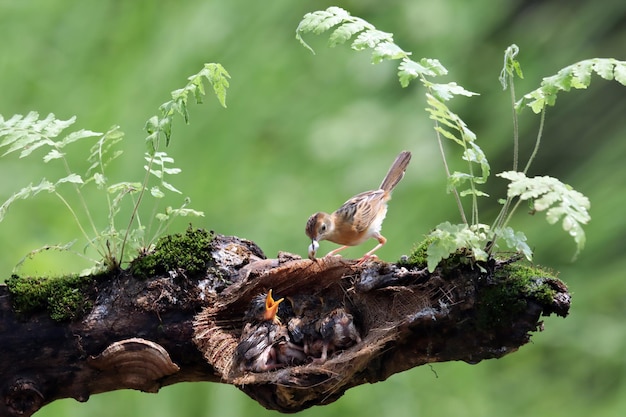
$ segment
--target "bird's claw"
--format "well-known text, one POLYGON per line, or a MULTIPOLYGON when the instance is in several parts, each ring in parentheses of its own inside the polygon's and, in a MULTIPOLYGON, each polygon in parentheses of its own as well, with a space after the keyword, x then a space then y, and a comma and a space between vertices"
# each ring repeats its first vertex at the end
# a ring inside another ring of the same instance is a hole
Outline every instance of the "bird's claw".
POLYGON ((378 259, 377 255, 373 254, 365 254, 364 256, 359 259, 356 265, 362 265, 368 261, 369 260, 376 260, 378 259))

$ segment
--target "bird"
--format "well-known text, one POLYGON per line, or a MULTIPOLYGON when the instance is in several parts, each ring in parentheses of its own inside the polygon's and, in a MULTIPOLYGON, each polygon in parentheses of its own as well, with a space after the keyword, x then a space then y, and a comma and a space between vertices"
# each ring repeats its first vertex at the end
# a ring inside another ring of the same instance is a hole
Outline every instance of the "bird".
POLYGON ((341 303, 331 297, 322 297, 309 294, 287 297, 292 306, 293 316, 289 317, 287 323, 290 339, 301 346, 306 357, 316 364, 322 364, 336 351, 344 350, 356 344, 361 342, 361 338, 355 326, 353 317, 341 303))
POLYGON ((243 319, 247 321, 244 328, 235 352, 235 362, 239 364, 239 371, 264 372, 280 368, 284 366, 304 362, 306 357, 301 348, 290 342, 287 327, 283 324, 277 315, 279 304, 285 299, 274 300, 271 288, 266 295, 261 294, 252 299, 251 305, 243 319))
POLYGON ((329 252, 326 256, 331 256, 348 247, 358 245, 371 238, 375 238, 379 242, 376 246, 365 254, 358 262, 362 262, 373 256, 374 252, 381 248, 386 242, 386 238, 380 233, 387 210, 387 204, 391 197, 391 193, 404 175, 411 158, 411 152, 403 151, 397 156, 378 189, 364 192, 356 195, 348 200, 338 209, 331 214, 323 212, 318 212, 310 216, 306 224, 305 233, 311 240, 311 244, 308 249, 308 258, 314 260, 320 241, 327 240, 342 246, 329 252))
POLYGON ((287 321, 287 327, 289 332, 290 340, 302 346, 304 353, 308 355, 310 351, 310 346, 315 339, 320 339, 315 327, 315 323, 323 313, 323 299, 317 296, 309 294, 286 297, 292 307, 292 314, 287 321))
POLYGON ((339 307, 333 310, 328 314, 320 319, 316 324, 316 329, 321 336, 322 343, 320 358, 317 360, 322 363, 326 361, 328 354, 338 350, 346 349, 356 344, 361 342, 361 338, 354 324, 353 316, 346 311, 345 308, 339 307))

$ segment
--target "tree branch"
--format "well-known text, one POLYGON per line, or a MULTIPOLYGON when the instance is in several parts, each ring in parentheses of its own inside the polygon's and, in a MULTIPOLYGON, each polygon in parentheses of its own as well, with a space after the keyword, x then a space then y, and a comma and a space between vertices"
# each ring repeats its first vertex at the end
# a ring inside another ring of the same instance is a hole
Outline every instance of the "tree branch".
POLYGON ((542 329, 541 315, 568 315, 570 296, 563 282, 529 267, 520 267, 515 259, 504 261, 492 260, 479 268, 460 257, 451 260, 431 274, 418 265, 372 262, 362 265, 337 257, 312 261, 281 253, 278 259, 265 259, 260 249, 251 241, 218 235, 203 247, 180 246, 196 263, 202 254, 204 265, 197 273, 188 263, 151 264, 162 259, 150 254, 139 258, 130 268, 93 277, 81 289, 88 303, 82 316, 71 321, 54 321, 50 316, 50 303, 26 309, 6 286, 0 286, 0 371, 3 377, 0 416, 28 416, 53 400, 70 397, 86 402, 91 394, 127 388, 156 393, 160 387, 184 381, 209 381, 233 384, 266 407, 288 413, 335 401, 348 389, 359 384, 381 381, 393 374, 427 363, 460 360, 473 363, 511 353, 530 340, 530 332, 542 329), (279 364, 278 369, 265 372, 244 371, 234 355, 245 323, 244 317, 254 297, 271 289, 277 297, 317 296, 325 304, 339 305, 350 313, 359 335, 357 343, 344 350, 331 351, 326 360, 307 358, 305 365, 279 364), (146 277, 146 269, 155 272, 146 277))

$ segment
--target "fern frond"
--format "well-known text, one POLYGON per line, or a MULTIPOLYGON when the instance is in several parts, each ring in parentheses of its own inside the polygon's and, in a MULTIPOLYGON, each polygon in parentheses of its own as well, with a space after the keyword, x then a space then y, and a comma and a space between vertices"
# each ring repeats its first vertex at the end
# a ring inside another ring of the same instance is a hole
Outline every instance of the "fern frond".
POLYGON ((427 237, 431 242, 427 249, 427 264, 429 272, 433 272, 439 263, 450 256, 462 250, 467 250, 467 253, 471 253, 474 259, 478 261, 487 261, 488 255, 485 249, 487 243, 490 235, 488 234, 489 226, 480 224, 470 226, 466 224, 452 224, 449 222, 445 222, 438 225, 427 237))
POLYGON ((226 92, 229 85, 228 79, 230 75, 222 65, 217 63, 207 63, 200 72, 188 77, 189 82, 183 88, 172 91, 171 94, 172 99, 162 104, 159 108, 162 117, 154 116, 146 122, 145 129, 148 133, 146 140, 150 145, 150 149, 154 151, 158 150, 158 143, 161 133, 165 138, 166 142, 166 146, 170 144, 173 116, 177 113, 183 117, 185 123, 189 123, 188 103, 190 94, 193 96, 197 103, 202 103, 202 98, 205 94, 204 85, 205 80, 210 83, 219 102, 224 107, 226 107, 226 92))
POLYGON ((572 88, 577 89, 586 89, 590 84, 593 73, 597 74, 604 79, 609 80, 614 80, 626 86, 626 61, 621 61, 611 58, 594 58, 592 59, 584 60, 563 68, 554 75, 543 79, 539 88, 523 96, 523 98, 516 103, 516 109, 520 109, 524 106, 530 107, 534 113, 540 113, 546 106, 554 106, 559 91, 570 91, 572 88))
POLYGON ((448 176, 448 191, 456 190, 465 183, 469 183, 470 188, 459 192, 461 196, 469 195, 480 196, 486 196, 488 195, 476 189, 476 185, 486 183, 487 179, 490 174, 490 166, 485 154, 475 141, 477 136, 471 131, 460 117, 449 109, 443 101, 431 94, 427 94, 427 100, 428 106, 426 110, 430 113, 430 118, 437 122, 435 129, 443 136, 455 142, 463 148, 462 159, 468 162, 469 173, 464 173, 454 172, 448 176), (474 164, 479 165, 481 174, 479 176, 475 174, 472 165, 474 164))
POLYGON ((24 187, 15 193, 4 202, 0 207, 0 221, 3 220, 9 207, 16 201, 20 199, 26 199, 34 196, 44 191, 49 192, 54 192, 56 188, 55 184, 43 178, 38 185, 29 184, 28 186, 24 187))
MULTIPOLYGON (((145 159, 149 165, 144 165, 144 169, 152 175, 159 179, 160 185, 171 191, 181 194, 181 192, 165 180, 165 175, 175 175, 181 172, 180 168, 165 166, 174 163, 174 159, 168 156, 166 152, 156 152, 153 156, 146 152, 145 159)), ((151 194, 155 197, 160 198, 164 196, 158 187, 152 187, 151 194)))
MULTIPOLYGON (((39 119, 39 114, 36 112, 30 112, 27 116, 15 115, 10 119, 6 121, 0 118, 0 148, 5 147, 7 148, 3 155, 4 156, 16 151, 20 151, 20 159, 28 156, 36 150, 42 147, 47 146, 57 151, 63 148, 67 145, 82 139, 101 135, 101 133, 84 130, 74 131, 58 141, 53 140, 76 121, 75 116, 67 120, 62 120, 58 119, 51 113, 44 119, 39 119)), ((50 151, 44 158, 44 162, 61 157, 59 152, 54 152, 50 151)))
POLYGON ((576 256, 584 247, 586 238, 582 226, 590 221, 589 209, 590 203, 588 198, 568 185, 555 178, 547 176, 538 176, 530 178, 523 173, 514 171, 507 171, 496 175, 511 181, 506 195, 511 198, 517 197, 521 200, 530 200, 533 210, 546 212, 546 218, 549 224, 554 224, 562 218, 562 228, 572 236, 577 246, 576 256))
POLYGON ((124 133, 120 130, 119 126, 114 126, 109 130, 90 148, 90 153, 87 160, 91 165, 88 168, 85 175, 86 179, 86 183, 98 179, 96 182, 100 187, 106 185, 105 168, 114 160, 124 153, 115 147, 124 137, 124 133))

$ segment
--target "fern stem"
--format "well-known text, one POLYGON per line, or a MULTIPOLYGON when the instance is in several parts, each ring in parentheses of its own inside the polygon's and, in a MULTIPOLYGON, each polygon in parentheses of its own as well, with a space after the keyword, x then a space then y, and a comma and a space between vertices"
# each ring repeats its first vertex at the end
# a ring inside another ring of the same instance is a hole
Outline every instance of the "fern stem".
MULTIPOLYGON (((442 157, 443 163, 447 178, 450 178, 451 174, 447 162, 440 133, 437 129, 440 126, 436 120, 434 121, 435 127, 436 136, 438 143, 439 149, 442 157)), ((467 219, 465 215, 462 203, 460 197, 456 188, 453 188, 452 191, 454 195, 463 223, 467 225, 468 223, 467 219)))
POLYGON ((522 201, 523 200, 519 199, 518 200, 511 210, 510 211, 505 221, 503 222, 502 227, 506 227, 510 221, 512 217, 516 211, 522 201))
POLYGON ((126 245, 132 225, 137 217, 139 205, 140 205, 144 194, 147 188, 150 176, 150 172, 153 164, 155 160, 155 156, 158 149, 158 141, 153 142, 153 147, 150 159, 146 168, 146 173, 138 196, 133 208, 128 225, 125 232, 124 237, 121 244, 119 264, 121 265, 126 245))
MULTIPOLYGON (((513 117, 513 165, 512 170, 517 172, 519 163, 519 118, 515 107, 516 99, 514 84, 514 77, 511 72, 507 75, 511 101, 511 105, 513 117)), ((508 196, 501 210, 495 220, 491 229, 495 231, 504 226, 503 219, 507 216, 512 199, 508 196)), ((493 240, 497 238, 496 234, 494 232, 493 240)))
MULTIPOLYGON (((522 200, 518 200, 513 208, 509 210, 512 200, 511 196, 507 198, 501 210, 493 224, 492 229, 494 232, 492 239, 492 243, 497 239, 497 235, 496 231, 507 226, 522 200)), ((539 149, 545 123, 545 106, 542 110, 540 120, 540 124, 534 148, 532 153, 524 169, 523 173, 526 174, 539 149)), ((515 113, 514 120, 515 131, 514 138, 518 136, 517 117, 515 113)), ((514 170, 516 170, 517 160, 516 162, 514 156, 514 170)), ((489 254, 494 245, 488 248, 489 254)), ((514 139, 515 147, 518 142, 514 139)), ((513 106, 515 102, 513 95, 513 106)), ((515 154, 518 154, 515 149, 515 154)))
MULTIPOLYGON (((106 200, 107 201, 108 215, 109 231, 115 231, 115 211, 110 197, 109 192, 105 192, 106 200)), ((104 144, 104 139, 99 142, 98 151, 98 161, 101 175, 105 178, 105 168, 103 158, 104 157, 102 148, 104 144)), ((113 260, 117 249, 117 239, 112 239, 112 244, 113 248, 109 252, 109 259, 113 260)), ((105 135, 109 133, 111 130, 108 131, 105 135)), ((107 245, 107 249, 109 248, 107 245)))
MULTIPOLYGON (((157 135, 155 140, 152 141, 150 145, 152 148, 150 152, 150 159, 146 168, 146 174, 143 179, 137 200, 133 206, 133 210, 130 216, 130 220, 128 222, 128 227, 126 227, 126 232, 124 232, 124 240, 122 240, 122 247, 120 250, 120 257, 119 261, 121 265, 124 255, 124 251, 126 248, 126 242, 128 242, 128 236, 130 233, 131 228, 136 217, 138 219, 139 206, 148 186, 148 181, 150 181, 150 173, 155 160, 157 152, 159 149, 159 140, 157 135)), ((159 133, 162 131, 159 128, 159 133)))
POLYGON ((93 239, 91 239, 83 227, 76 213, 67 200, 58 192, 54 190, 54 193, 63 203, 71 213, 78 227, 90 246, 101 256, 104 256, 99 247, 93 243, 93 239))
POLYGON ((517 113, 515 105, 516 99, 514 84, 514 77, 511 73, 509 76, 509 81, 511 100, 511 104, 513 116, 513 143, 514 147, 513 152, 513 171, 517 171, 519 162, 519 122, 517 113))
MULTIPOLYGON (((98 231, 87 204, 79 188, 78 184, 73 183, 74 188, 83 207, 83 209, 95 236, 99 235, 98 231)), ((67 174, 71 176, 72 172, 66 158, 62 156, 62 160, 67 174)), ((75 217, 77 222, 80 226, 80 222, 76 216, 75 217)), ((84 230, 82 234, 85 234, 84 230)))
POLYGON ((544 106, 542 110, 540 120, 540 124, 534 148, 532 153, 524 169, 523 173, 526 174, 538 151, 540 145, 541 139, 543 132, 545 121, 546 106, 544 106))

